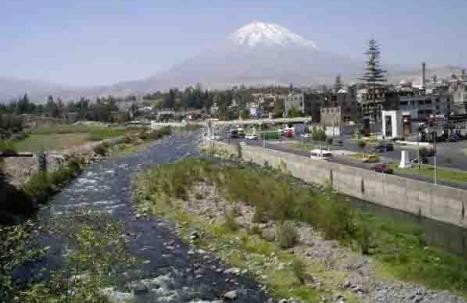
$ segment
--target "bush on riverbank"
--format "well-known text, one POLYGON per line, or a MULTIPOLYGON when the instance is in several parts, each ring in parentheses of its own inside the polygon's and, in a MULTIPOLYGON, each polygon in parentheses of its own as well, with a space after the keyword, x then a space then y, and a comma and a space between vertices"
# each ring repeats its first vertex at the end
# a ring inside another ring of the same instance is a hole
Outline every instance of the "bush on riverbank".
MULTIPOLYGON (((256 207, 255 217, 264 217, 278 221, 295 220, 307 223, 321 230, 326 238, 339 240, 342 244, 347 245, 366 254, 372 255, 380 262, 382 271, 398 278, 422 283, 433 288, 448 289, 466 295, 467 283, 467 262, 461 258, 435 248, 425 246, 422 236, 418 230, 395 220, 377 218, 351 208, 342 197, 331 191, 303 186, 294 179, 271 169, 218 164, 204 160, 186 159, 177 163, 164 165, 147 172, 140 178, 141 198, 155 203, 162 197, 166 200, 171 198, 186 199, 188 193, 196 182, 202 181, 214 185, 219 193, 233 203, 240 201, 256 207)), ((151 210, 151 206, 146 205, 142 207, 151 210)))
POLYGON ((56 192, 61 188, 66 185, 68 181, 79 173, 82 169, 83 162, 81 158, 76 156, 72 159, 70 159, 67 165, 49 173, 42 172, 38 172, 30 177, 27 182, 23 188, 26 194, 28 194, 31 199, 37 201, 38 203, 42 203, 46 201, 50 195, 56 192))
POLYGON ((168 127, 163 127, 159 129, 153 130, 143 130, 139 133, 138 137, 142 140, 156 140, 160 139, 165 136, 170 135, 172 131, 171 127, 167 126, 168 127))
POLYGON ((21 303, 61 302, 78 303, 105 303, 110 302, 101 290, 115 284, 118 273, 127 270, 137 261, 129 252, 127 246, 127 241, 124 236, 122 225, 107 215, 91 213, 79 213, 51 219, 45 229, 48 235, 66 242, 69 246, 69 250, 65 256, 63 266, 55 271, 44 267, 42 278, 38 280, 19 281, 12 275, 16 268, 34 261, 46 254, 47 249, 42 249, 31 241, 37 227, 30 222, 10 227, 0 227, 0 258, 0 297, 2 302, 21 303))

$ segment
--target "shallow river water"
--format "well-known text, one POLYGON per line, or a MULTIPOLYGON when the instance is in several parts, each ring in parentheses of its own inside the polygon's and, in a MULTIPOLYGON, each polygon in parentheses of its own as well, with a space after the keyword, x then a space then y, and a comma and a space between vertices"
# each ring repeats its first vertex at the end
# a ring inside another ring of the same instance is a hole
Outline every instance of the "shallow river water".
MULTIPOLYGON (((224 265, 213 256, 201 251, 193 251, 192 247, 181 242, 177 237, 172 226, 163 220, 136 216, 133 204, 131 182, 136 173, 152 165, 171 162, 196 153, 200 137, 197 133, 174 135, 161 140, 143 151, 122 158, 108 159, 90 166, 64 190, 53 198, 48 207, 41 210, 39 218, 44 222, 51 217, 57 217, 84 209, 107 213, 124 224, 124 232, 130 236, 129 248, 132 254, 145 260, 122 278, 138 286, 132 290, 125 287, 116 288, 111 295, 113 300, 131 299, 135 302, 219 302, 225 293, 235 291, 236 302, 268 302, 269 298, 256 283, 224 265)), ((64 245, 53 243, 48 258, 40 266, 53 267, 64 251, 64 245)))
MULTIPOLYGON (((112 158, 91 165, 63 191, 55 196, 45 208, 40 211, 39 219, 45 223, 49 219, 83 210, 90 210, 107 213, 123 223, 125 233, 130 236, 129 247, 132 254, 147 261, 135 266, 130 273, 126 272, 121 279, 125 282, 133 282, 138 286, 135 290, 119 285, 110 295, 115 302, 125 299, 131 299, 135 302, 221 302, 224 294, 235 290, 236 302, 274 302, 255 282, 229 268, 213 256, 205 252, 193 250, 189 245, 182 243, 175 233, 172 225, 161 219, 140 217, 136 215, 132 199, 132 179, 139 171, 154 165, 175 161, 184 157, 198 154, 198 144, 202 137, 197 133, 187 133, 170 136, 137 153, 118 158, 112 158)), ((350 199, 352 206, 362 209, 378 216, 393 217, 418 225, 424 232, 428 243, 467 257, 467 230, 414 216, 365 202, 350 199)), ((62 243, 52 243, 48 258, 36 266, 49 268, 57 265, 66 248, 62 243)))

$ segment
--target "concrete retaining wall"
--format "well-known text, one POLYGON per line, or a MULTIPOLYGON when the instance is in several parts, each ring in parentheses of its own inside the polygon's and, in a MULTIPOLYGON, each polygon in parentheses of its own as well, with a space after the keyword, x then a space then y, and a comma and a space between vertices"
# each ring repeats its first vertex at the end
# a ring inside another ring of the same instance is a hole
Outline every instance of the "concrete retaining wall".
MULTIPOLYGON (((368 170, 331 162, 322 161, 288 153, 255 146, 242 145, 241 150, 241 156, 243 160, 262 165, 268 164, 273 167, 287 170, 290 174, 307 182, 329 185, 338 192, 364 200, 388 207, 463 227, 467 227, 466 209, 467 205, 467 190, 429 183, 399 176, 378 173, 368 170)), ((238 156, 238 147, 223 143, 210 141, 211 148, 221 149, 238 156)))

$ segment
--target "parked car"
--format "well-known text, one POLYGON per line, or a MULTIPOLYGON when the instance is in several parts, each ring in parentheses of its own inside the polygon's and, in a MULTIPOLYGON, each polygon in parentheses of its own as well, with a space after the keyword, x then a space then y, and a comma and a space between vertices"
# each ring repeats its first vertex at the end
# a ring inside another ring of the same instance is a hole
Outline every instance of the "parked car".
POLYGON ((231 129, 230 132, 230 138, 244 138, 245 136, 244 130, 242 128, 239 128, 235 129, 231 129))
POLYGON ((392 151, 394 150, 394 146, 393 143, 380 143, 374 147, 373 150, 376 152, 383 152, 392 151))
POLYGON ((433 157, 435 154, 435 150, 433 148, 429 147, 430 148, 425 147, 421 147, 423 148, 420 148, 420 157, 424 158, 427 157, 433 157))
POLYGON ((330 160, 332 157, 332 153, 328 151, 320 149, 315 149, 310 151, 310 158, 315 159, 326 160, 330 160))
POLYGON ((313 136, 309 133, 304 133, 300 135, 302 136, 300 137, 306 138, 310 138, 313 136))
POLYGON ((245 137, 245 139, 252 140, 257 140, 258 138, 259 137, 255 134, 247 134, 245 137))
MULTIPOLYGON (((420 163, 423 164, 428 164, 429 162, 427 158, 425 157, 421 157, 420 159, 420 163)), ((418 164, 418 159, 416 158, 412 159, 409 161, 413 164, 418 164)))
POLYGON ((459 141, 459 137, 457 135, 453 134, 454 135, 450 135, 447 139, 448 142, 455 142, 459 141))
POLYGON ((371 171, 372 170, 376 172, 388 174, 393 174, 393 169, 388 166, 387 164, 381 163, 379 164, 377 164, 371 167, 371 171))

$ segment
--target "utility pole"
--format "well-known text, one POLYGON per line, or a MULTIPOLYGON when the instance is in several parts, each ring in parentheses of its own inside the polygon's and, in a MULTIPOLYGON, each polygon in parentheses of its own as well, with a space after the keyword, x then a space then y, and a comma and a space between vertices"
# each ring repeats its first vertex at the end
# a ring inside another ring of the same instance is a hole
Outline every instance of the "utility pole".
POLYGON ((437 152, 436 145, 437 135, 436 131, 437 130, 433 131, 433 135, 434 149, 434 184, 437 185, 437 152))
POLYGON ((419 171, 421 168, 421 166, 420 161, 421 163, 420 154, 420 147, 419 143, 420 139, 420 130, 419 128, 417 135, 417 151, 418 155, 417 156, 418 167, 419 171))

